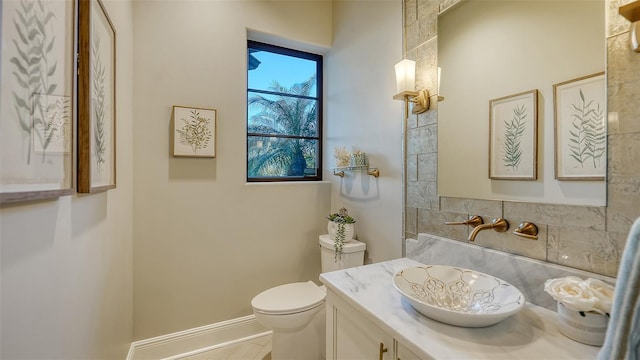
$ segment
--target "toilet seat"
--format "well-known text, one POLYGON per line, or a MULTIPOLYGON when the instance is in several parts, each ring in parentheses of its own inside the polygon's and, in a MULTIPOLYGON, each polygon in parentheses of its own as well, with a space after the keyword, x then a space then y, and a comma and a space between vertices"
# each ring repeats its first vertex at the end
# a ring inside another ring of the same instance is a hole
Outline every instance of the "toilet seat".
POLYGON ((251 303, 254 310, 264 314, 279 315, 299 313, 316 307, 324 303, 325 296, 325 292, 312 281, 301 282, 285 284, 266 290, 254 297, 251 303))

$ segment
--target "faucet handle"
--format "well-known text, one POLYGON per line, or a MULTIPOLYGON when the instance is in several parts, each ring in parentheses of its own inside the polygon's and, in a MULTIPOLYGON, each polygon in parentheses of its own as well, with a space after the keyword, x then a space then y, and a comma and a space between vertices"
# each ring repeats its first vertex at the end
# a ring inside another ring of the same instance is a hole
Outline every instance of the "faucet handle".
POLYGON ((512 233, 518 236, 533 240, 537 240, 538 238, 537 233, 538 235, 538 229, 535 224, 534 224, 530 222, 524 222, 519 225, 512 233))
POLYGON ((504 232, 508 230, 509 226, 509 224, 505 219, 501 218, 494 218, 491 223, 491 227, 494 231, 499 232, 504 232))
POLYGON ((470 217, 466 220, 461 222, 445 222, 445 225, 470 225, 474 227, 480 225, 484 223, 482 217, 475 215, 471 216, 468 216, 470 217))

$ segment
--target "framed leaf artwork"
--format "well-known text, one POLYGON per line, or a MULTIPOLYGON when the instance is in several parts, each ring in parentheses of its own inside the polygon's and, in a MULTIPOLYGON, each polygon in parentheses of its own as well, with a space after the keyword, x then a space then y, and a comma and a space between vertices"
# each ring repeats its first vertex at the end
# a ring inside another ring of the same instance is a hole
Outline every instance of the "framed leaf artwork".
POLYGON ((535 180, 537 176, 537 121, 538 93, 537 89, 491 100, 490 99, 489 154, 489 179, 526 180, 535 180))
POLYGON ((604 180, 606 172, 606 89, 604 72, 598 73, 554 84, 555 163, 555 178, 559 180, 604 180))
POLYGON ((81 0, 79 4, 79 47, 78 76, 78 193, 91 193, 109 190, 116 187, 116 41, 115 29, 102 2, 98 0, 81 0))
POLYGON ((215 158, 216 154, 216 109, 197 108, 178 106, 173 106, 172 113, 172 155, 176 157, 202 157, 215 158))
POLYGON ((74 156, 75 116, 74 79, 76 58, 74 45, 75 29, 75 1, 16 0, 2 2, 0 12, 1 39, 2 47, 0 62, 0 159, 0 204, 54 198, 74 193, 74 156))

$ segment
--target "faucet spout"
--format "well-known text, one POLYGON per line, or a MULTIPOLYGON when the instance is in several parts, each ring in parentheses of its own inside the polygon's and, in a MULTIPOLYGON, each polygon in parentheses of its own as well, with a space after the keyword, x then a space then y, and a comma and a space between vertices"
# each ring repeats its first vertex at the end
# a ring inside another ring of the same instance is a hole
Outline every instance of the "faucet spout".
POLYGON ((471 232, 468 237, 468 241, 473 241, 476 239, 475 238, 480 231, 486 229, 490 228, 494 225, 492 223, 488 223, 486 224, 482 224, 475 227, 471 232))
POLYGON ((474 241, 478 233, 483 230, 488 229, 493 229, 498 232, 504 232, 508 230, 509 226, 508 222, 502 218, 496 218, 491 221, 491 223, 483 224, 476 226, 469 235, 468 241, 474 241))

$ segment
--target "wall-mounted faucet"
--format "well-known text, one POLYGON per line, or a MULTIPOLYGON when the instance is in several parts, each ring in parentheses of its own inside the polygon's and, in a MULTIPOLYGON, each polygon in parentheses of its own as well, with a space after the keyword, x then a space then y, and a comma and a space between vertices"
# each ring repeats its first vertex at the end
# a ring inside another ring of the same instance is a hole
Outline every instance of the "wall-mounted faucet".
POLYGON ((474 227, 475 227, 484 223, 482 217, 475 215, 471 215, 467 220, 460 222, 445 222, 445 225, 470 225, 474 227))
POLYGON ((508 222, 502 218, 494 218, 491 223, 486 224, 482 224, 475 227, 469 235, 468 240, 470 241, 474 241, 476 236, 479 231, 486 229, 492 229, 498 232, 504 232, 508 230, 509 226, 508 222))

